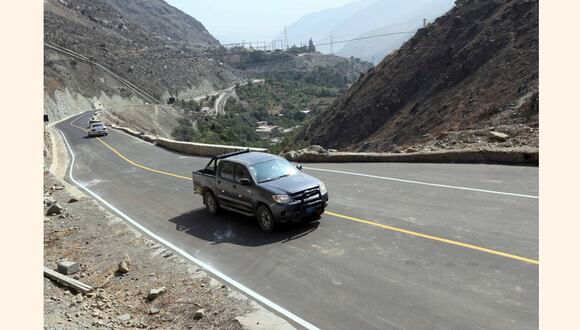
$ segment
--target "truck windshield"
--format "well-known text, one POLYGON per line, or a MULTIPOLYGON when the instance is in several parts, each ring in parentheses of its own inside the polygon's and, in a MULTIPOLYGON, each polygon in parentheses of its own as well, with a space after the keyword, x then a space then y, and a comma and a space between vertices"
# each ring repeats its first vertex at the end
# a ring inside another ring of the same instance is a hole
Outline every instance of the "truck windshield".
POLYGON ((283 159, 275 159, 271 160, 249 166, 250 170, 258 183, 261 183, 275 180, 284 177, 293 175, 298 172, 297 168, 287 161, 283 159))

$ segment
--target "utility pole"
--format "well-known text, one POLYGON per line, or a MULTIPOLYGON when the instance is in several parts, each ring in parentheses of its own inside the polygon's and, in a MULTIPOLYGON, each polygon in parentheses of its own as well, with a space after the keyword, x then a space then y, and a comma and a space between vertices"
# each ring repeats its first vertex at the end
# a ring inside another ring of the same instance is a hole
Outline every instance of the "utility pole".
POLYGON ((333 37, 331 33, 330 37, 330 41, 331 49, 330 54, 333 54, 333 37))
POLYGON ((288 41, 287 28, 288 27, 284 26, 284 40, 286 47, 286 49, 290 48, 288 46, 288 41))
POLYGON ((427 24, 427 19, 425 18, 423 18, 423 26, 424 28, 427 24))

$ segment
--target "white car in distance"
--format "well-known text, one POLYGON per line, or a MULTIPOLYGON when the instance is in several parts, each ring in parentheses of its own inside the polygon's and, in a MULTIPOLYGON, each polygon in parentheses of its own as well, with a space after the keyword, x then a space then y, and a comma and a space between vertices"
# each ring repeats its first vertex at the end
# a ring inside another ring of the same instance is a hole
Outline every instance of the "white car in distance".
POLYGON ((96 122, 98 123, 94 123, 90 124, 88 131, 88 135, 89 137, 98 136, 107 136, 108 134, 107 128, 106 128, 105 124, 101 122, 96 122))

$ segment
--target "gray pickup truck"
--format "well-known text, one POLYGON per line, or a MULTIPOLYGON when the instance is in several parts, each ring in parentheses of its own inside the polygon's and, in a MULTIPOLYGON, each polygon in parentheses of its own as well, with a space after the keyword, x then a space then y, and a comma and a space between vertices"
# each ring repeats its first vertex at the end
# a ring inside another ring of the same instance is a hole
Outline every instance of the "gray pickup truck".
POLYGON ((203 196, 203 202, 210 214, 215 215, 222 209, 231 211, 248 216, 254 216, 263 230, 271 233, 279 223, 290 222, 309 221, 318 220, 328 204, 328 193, 324 184, 319 180, 302 172, 301 166, 295 166, 283 158, 270 154, 245 150, 213 157, 204 169, 193 171, 192 175, 194 192, 203 196))

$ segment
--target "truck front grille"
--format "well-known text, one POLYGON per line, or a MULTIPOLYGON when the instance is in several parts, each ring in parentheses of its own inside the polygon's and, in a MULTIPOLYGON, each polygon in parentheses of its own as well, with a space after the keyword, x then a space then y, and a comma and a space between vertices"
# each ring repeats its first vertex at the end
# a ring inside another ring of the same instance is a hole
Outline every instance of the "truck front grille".
POLYGON ((311 205, 316 204, 322 202, 322 197, 320 193, 319 187, 315 187, 313 188, 312 188, 297 192, 292 194, 291 197, 296 201, 300 201, 303 203, 301 204, 311 205))

